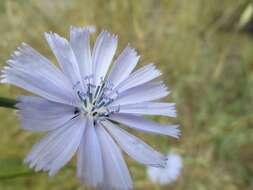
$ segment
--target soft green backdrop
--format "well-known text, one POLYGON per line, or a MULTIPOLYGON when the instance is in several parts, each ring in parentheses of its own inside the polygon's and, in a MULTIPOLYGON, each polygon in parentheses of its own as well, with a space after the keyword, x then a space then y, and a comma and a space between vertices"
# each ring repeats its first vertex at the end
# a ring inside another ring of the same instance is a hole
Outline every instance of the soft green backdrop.
MULTIPOLYGON (((128 42, 141 54, 141 65, 154 61, 162 71, 164 79, 173 92, 168 100, 177 102, 178 116, 177 120, 155 117, 161 122, 181 123, 182 129, 182 137, 179 141, 164 137, 144 135, 140 133, 135 133, 165 153, 170 149, 182 154, 184 161, 184 170, 177 182, 165 187, 151 184, 145 176, 145 167, 138 164, 127 158, 129 167, 135 183, 135 189, 144 190, 154 189, 193 190, 248 190, 253 189, 253 66, 253 39, 251 34, 242 30, 251 17, 250 10, 245 17, 244 11, 249 4, 249 0, 158 0, 132 0, 128 1, 80 0, 39 0, 0 0, 0 66, 2 67, 16 47, 23 41, 29 44, 50 58, 54 59, 43 37, 43 32, 52 30, 67 37, 70 25, 79 26, 96 25, 98 30, 104 28, 119 35, 119 49, 123 48, 128 42)), ((14 111, 0 108, 0 190, 52 190, 83 190, 75 176, 75 159, 54 177, 50 178, 45 174, 35 174, 22 165, 22 160, 32 146, 41 135, 27 132, 20 129, 14 111)), ((26 92, 7 85, 0 85, 0 96, 15 97, 26 92)))

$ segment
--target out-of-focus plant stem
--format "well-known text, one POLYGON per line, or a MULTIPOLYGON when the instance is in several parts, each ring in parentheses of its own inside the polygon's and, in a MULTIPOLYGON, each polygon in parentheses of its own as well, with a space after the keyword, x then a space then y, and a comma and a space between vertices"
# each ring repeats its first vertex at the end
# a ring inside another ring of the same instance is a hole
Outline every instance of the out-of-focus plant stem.
MULTIPOLYGON (((42 172, 37 172, 30 170, 26 170, 22 171, 19 171, 14 173, 0 174, 0 181, 4 180, 8 180, 22 177, 26 177, 36 175, 44 173, 42 172)), ((75 168, 75 166, 71 165, 69 165, 64 168, 69 169, 74 170, 75 168)))
POLYGON ((11 108, 12 109, 16 109, 15 104, 18 102, 14 99, 6 98, 4 97, 0 97, 0 107, 11 108))
POLYGON ((38 174, 40 174, 32 171, 21 171, 21 172, 6 174, 1 174, 0 177, 0 181, 2 180, 6 180, 16 178, 29 176, 38 174))

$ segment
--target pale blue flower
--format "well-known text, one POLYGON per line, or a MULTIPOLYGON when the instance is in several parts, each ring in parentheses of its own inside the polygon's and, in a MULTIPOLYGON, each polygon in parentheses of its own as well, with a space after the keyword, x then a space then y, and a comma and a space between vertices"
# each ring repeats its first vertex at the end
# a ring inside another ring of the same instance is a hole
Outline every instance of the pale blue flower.
POLYGON ((182 171, 183 166, 183 162, 181 157, 179 154, 175 153, 168 153, 167 158, 167 162, 165 167, 164 168, 160 168, 149 166, 147 168, 147 174, 149 179, 152 183, 156 183, 162 185, 167 185, 177 180, 177 179, 180 175, 182 171))
POLYGON ((165 167, 167 157, 159 153, 138 138, 132 135, 117 125, 119 123, 144 132, 171 136, 178 138, 180 129, 175 125, 165 125, 144 119, 141 115, 159 115, 176 117, 175 103, 153 102, 170 94, 162 81, 152 81, 161 74, 152 63, 134 71, 133 71, 139 59, 137 53, 129 46, 113 61, 117 46, 118 37, 103 30, 99 35, 92 50, 90 46, 89 37, 92 30, 88 28, 81 28, 71 27, 70 34, 70 42, 55 33, 45 33, 45 37, 57 60, 59 68, 51 63, 48 59, 24 43, 13 53, 11 59, 7 61, 8 66, 4 68, 1 82, 12 84, 31 92, 39 96, 19 96, 17 106, 22 128, 29 131, 48 132, 42 140, 34 146, 24 161, 37 171, 41 170, 47 171, 50 176, 54 174, 70 160, 77 151, 77 174, 83 183, 92 187, 106 189, 132 189, 132 183, 127 166, 122 156, 121 150, 125 151, 131 157, 137 161, 144 164, 159 167, 165 167))

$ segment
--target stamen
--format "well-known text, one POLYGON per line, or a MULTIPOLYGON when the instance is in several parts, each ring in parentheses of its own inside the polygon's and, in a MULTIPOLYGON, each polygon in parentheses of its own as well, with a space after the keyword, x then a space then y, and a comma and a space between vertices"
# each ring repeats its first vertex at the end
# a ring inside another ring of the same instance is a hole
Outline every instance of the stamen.
POLYGON ((80 81, 76 81, 78 82, 72 86, 74 87, 71 87, 75 90, 77 87, 78 86, 80 85, 80 81))
MULTIPOLYGON (((120 95, 119 94, 117 90, 113 89, 114 85, 113 84, 106 81, 101 78, 100 82, 97 86, 91 83, 92 78, 91 74, 90 76, 86 76, 84 79, 86 84, 86 93, 81 90, 77 90, 77 94, 82 104, 80 107, 75 110, 74 114, 78 114, 78 116, 81 111, 83 114, 92 116, 94 118, 94 122, 98 122, 103 120, 107 118, 112 114, 120 111, 120 106, 114 108, 109 109, 107 106, 113 102, 115 98, 116 98, 120 95)), ((80 84, 80 82, 77 82, 73 87, 73 89, 76 89, 80 84)))
POLYGON ((81 101, 84 102, 86 100, 87 94, 83 92, 79 91, 77 93, 81 101))
POLYGON ((74 111, 74 113, 75 115, 79 113, 81 111, 76 107, 74 111))

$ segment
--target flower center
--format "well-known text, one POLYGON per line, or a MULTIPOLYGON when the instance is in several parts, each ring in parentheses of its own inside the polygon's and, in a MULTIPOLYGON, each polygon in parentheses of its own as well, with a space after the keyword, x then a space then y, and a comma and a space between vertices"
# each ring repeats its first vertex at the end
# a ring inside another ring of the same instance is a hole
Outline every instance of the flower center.
MULTIPOLYGON (((92 116, 95 122, 106 119, 107 118, 112 114, 116 112, 119 112, 120 106, 119 106, 115 109, 110 108, 107 106, 112 103, 114 99, 118 97, 118 92, 112 89, 112 85, 108 85, 104 80, 101 80, 101 81, 97 86, 90 83, 90 82, 89 78, 86 83, 86 87, 85 91, 83 91, 79 89, 77 90, 77 94, 79 98, 81 103, 79 107, 75 109, 75 114, 84 114, 82 115, 92 116)), ((74 88, 75 89, 77 85, 79 85, 80 81, 74 88)))

